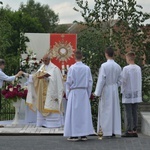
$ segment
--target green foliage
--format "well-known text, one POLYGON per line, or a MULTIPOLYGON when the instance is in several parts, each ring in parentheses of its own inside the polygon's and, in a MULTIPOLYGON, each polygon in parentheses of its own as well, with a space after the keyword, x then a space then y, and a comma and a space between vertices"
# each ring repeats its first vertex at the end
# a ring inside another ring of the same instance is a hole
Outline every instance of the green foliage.
POLYGON ((21 13, 11 11, 9 7, 8 9, 7 6, 5 9, 1 8, 0 10, 1 14, 0 19, 0 58, 2 58, 6 60, 6 68, 5 72, 10 75, 14 74, 19 70, 20 62, 19 63, 20 58, 20 54, 26 51, 25 41, 27 41, 27 39, 21 31, 22 31, 22 26, 20 25, 21 19, 19 15, 21 13))
MULTIPOLYGON (((39 24, 41 28, 41 32, 49 33, 53 33, 55 30, 55 28, 57 24, 59 19, 57 14, 55 14, 55 12, 51 9, 50 9, 49 5, 41 5, 41 3, 37 2, 36 2, 33 0, 29 0, 25 6, 23 3, 20 5, 20 9, 18 9, 22 12, 22 16, 26 15, 24 16, 26 17, 35 20, 34 23, 38 23, 38 26, 39 24)), ((29 29, 24 31, 27 32, 39 32, 39 30, 33 30, 33 28, 27 28, 29 29)), ((26 23, 25 21, 24 23, 26 23)), ((31 24, 30 25, 31 27, 31 24)))
POLYGON ((98 71, 99 68, 101 63, 105 61, 104 52, 103 53, 104 48, 102 42, 104 42, 100 39, 102 39, 102 37, 101 33, 96 30, 93 28, 89 28, 85 30, 84 30, 80 33, 78 35, 78 48, 81 49, 82 53, 83 53, 84 59, 83 61, 90 66, 92 73, 94 81, 94 83, 95 83, 97 79, 98 71))
POLYGON ((68 28, 68 26, 64 24, 60 25, 59 25, 55 28, 55 32, 58 33, 66 33, 68 28))
POLYGON ((143 93, 142 92, 143 95, 143 101, 146 102, 150 102, 150 89, 149 91, 150 87, 150 65, 146 65, 142 67, 142 75, 143 73, 142 83, 143 87, 142 85, 143 93))

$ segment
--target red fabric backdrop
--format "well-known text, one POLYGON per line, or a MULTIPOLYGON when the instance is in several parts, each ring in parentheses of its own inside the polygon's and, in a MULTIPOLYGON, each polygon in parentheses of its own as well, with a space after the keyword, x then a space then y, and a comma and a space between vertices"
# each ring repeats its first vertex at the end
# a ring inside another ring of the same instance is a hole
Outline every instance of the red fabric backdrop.
MULTIPOLYGON (((69 43, 71 43, 71 45, 73 49, 73 51, 76 51, 77 47, 77 35, 75 34, 50 34, 50 49, 52 49, 56 43, 62 42, 63 41, 69 43)), ((75 63, 74 55, 73 54, 73 58, 71 58, 65 62, 61 62, 55 58, 52 58, 51 61, 57 66, 61 69, 62 69, 62 63, 66 66, 67 65, 71 66, 71 65, 75 63)))

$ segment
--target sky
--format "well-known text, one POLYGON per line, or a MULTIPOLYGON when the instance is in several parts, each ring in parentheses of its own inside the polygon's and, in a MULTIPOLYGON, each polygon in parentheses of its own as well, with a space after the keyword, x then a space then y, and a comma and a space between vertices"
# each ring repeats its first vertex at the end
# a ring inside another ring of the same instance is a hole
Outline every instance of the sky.
MULTIPOLYGON (((42 4, 48 4, 52 10, 54 10, 55 13, 59 15, 60 22, 59 20, 59 22, 60 24, 71 23, 75 20, 79 21, 83 19, 82 18, 80 14, 80 13, 77 12, 73 10, 73 7, 77 7, 77 5, 75 1, 76 0, 35 0, 35 2, 40 2, 42 4)), ((19 7, 21 2, 24 2, 22 3, 26 4, 28 0, 1 0, 3 3, 3 7, 4 7, 8 4, 12 9, 13 10, 17 10, 19 7)), ((145 12, 149 12, 150 14, 150 0, 137 0, 137 4, 142 5, 143 7, 143 11, 145 12)), ((89 5, 92 7, 94 0, 87 0, 89 1, 89 5)), ((146 22, 150 24, 150 20, 146 22)))

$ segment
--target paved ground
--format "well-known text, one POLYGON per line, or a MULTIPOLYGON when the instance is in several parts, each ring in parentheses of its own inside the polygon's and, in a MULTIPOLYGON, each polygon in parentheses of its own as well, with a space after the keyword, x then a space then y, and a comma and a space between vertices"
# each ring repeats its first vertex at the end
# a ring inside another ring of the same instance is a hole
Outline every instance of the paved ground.
POLYGON ((96 136, 90 136, 88 141, 82 142, 83 141, 74 142, 70 142, 66 140, 67 139, 61 136, 0 136, 0 150, 150 150, 150 137, 142 135, 140 135, 139 138, 118 138, 108 139, 98 140, 96 136))
POLYGON ((3 134, 63 134, 63 128, 50 128, 36 127, 36 125, 34 124, 21 124, 17 125, 7 124, 8 125, 4 125, 4 128, 0 128, 0 135, 3 134))

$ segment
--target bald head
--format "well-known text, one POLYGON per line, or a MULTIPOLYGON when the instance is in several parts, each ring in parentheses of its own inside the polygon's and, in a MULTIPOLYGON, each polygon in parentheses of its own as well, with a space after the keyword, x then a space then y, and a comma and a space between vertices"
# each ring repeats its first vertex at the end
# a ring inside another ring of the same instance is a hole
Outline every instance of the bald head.
POLYGON ((50 62, 50 54, 46 54, 44 55, 42 60, 45 65, 48 65, 50 62))

